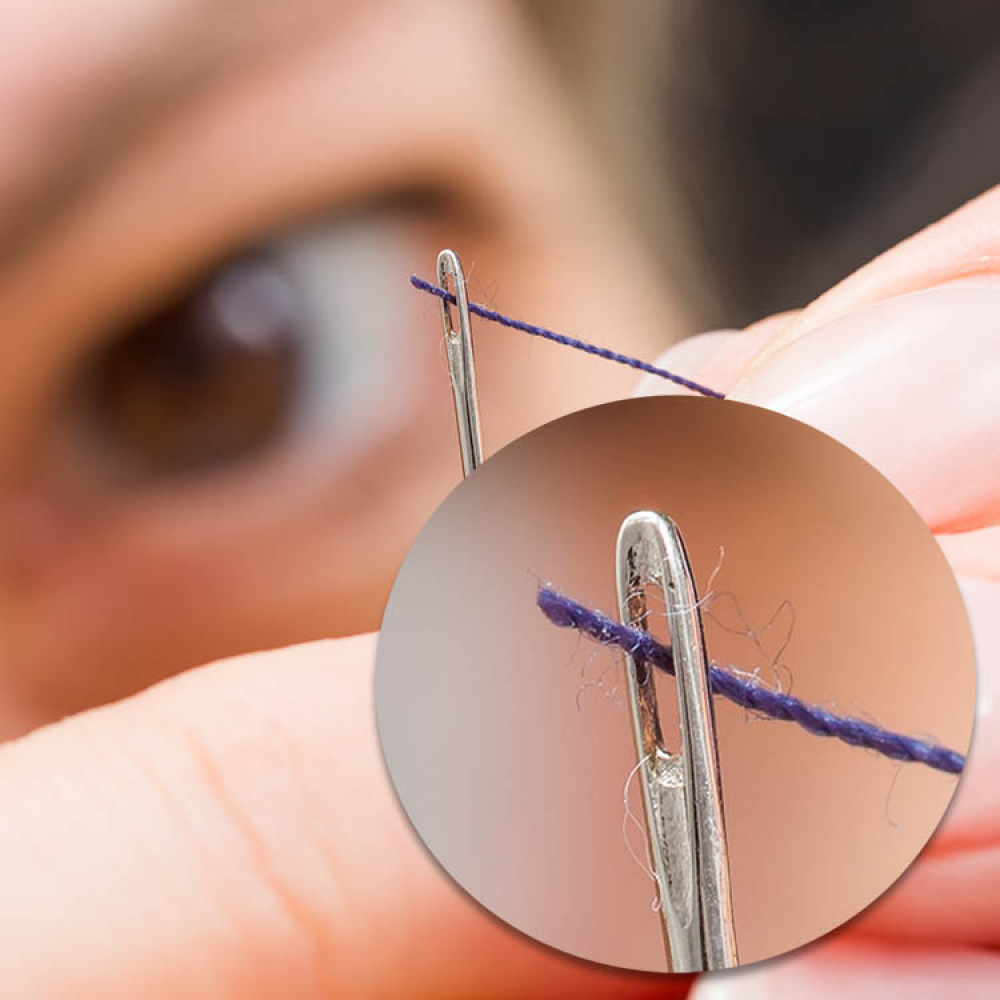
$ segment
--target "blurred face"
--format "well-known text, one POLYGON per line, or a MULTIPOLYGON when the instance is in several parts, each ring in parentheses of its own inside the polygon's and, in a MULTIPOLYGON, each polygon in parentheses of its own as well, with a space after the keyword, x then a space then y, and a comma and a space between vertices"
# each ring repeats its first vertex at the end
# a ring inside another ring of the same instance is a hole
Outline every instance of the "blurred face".
MULTIPOLYGON (((411 539, 461 473, 436 304, 409 288, 411 271, 433 279, 436 250, 451 245, 463 256, 473 299, 646 356, 675 337, 681 323, 615 212, 613 191, 592 164, 562 96, 518 9, 502 3, 213 3, 206 0, 109 0, 42 9, 23 0, 0 12, 0 612, 4 692, 0 736, 11 736, 54 716, 128 693, 172 672, 218 656, 315 637, 377 629, 391 578, 411 539)), ((608 365, 479 324, 476 341, 486 453, 548 418, 629 392, 634 379, 608 365)))

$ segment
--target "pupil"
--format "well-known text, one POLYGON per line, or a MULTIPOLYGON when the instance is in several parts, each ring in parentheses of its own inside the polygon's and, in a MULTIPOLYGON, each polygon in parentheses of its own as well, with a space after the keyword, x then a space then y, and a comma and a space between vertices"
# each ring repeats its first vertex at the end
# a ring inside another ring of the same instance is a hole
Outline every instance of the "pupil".
POLYGON ((271 263, 255 259, 230 263, 193 291, 105 347, 93 360, 84 377, 83 402, 91 433, 125 475, 144 477, 167 476, 213 469, 248 456, 280 437, 293 413, 302 366, 303 319, 294 287, 271 263))

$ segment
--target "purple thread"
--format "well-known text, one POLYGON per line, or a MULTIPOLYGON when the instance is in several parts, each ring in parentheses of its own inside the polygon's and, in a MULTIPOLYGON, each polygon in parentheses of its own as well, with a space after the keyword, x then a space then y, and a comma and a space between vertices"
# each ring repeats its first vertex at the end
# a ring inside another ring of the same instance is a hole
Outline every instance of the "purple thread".
MULTIPOLYGON (((779 720, 791 721, 813 734, 836 738, 850 745, 868 748, 895 760, 921 763, 946 773, 961 774, 966 757, 953 750, 881 728, 871 723, 851 717, 837 715, 819 706, 806 703, 791 695, 769 689, 713 664, 709 668, 712 691, 745 708, 779 720)), ((637 661, 648 663, 672 675, 674 667, 671 649, 643 631, 626 626, 584 606, 549 588, 540 588, 537 598, 538 606, 551 623, 559 627, 576 629, 586 636, 603 644, 616 646, 631 653, 637 661)))
MULTIPOLYGON (((663 378, 707 397, 725 399, 724 394, 669 371, 632 357, 522 321, 516 320, 479 304, 469 302, 470 313, 503 326, 536 336, 663 378)), ((411 274, 410 283, 417 289, 434 295, 456 305, 455 294, 411 274)))

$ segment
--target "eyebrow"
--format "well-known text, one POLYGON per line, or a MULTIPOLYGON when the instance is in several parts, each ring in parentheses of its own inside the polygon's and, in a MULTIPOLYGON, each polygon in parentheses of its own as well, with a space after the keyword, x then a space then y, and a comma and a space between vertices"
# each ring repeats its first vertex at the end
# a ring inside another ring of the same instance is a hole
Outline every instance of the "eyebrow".
MULTIPOLYGON (((276 7, 260 0, 239 5, 186 5, 174 0, 178 10, 168 23, 147 23, 148 34, 91 66, 81 80, 69 73, 53 87, 38 87, 42 93, 19 111, 28 121, 26 145, 18 149, 14 164, 0 164, 0 266, 19 254, 85 197, 86 193, 160 123, 215 86, 262 68, 270 60, 308 46, 320 23, 331 21, 331 5, 309 0, 298 0, 276 7)), ((334 4, 337 14, 342 15, 344 5, 334 4)))

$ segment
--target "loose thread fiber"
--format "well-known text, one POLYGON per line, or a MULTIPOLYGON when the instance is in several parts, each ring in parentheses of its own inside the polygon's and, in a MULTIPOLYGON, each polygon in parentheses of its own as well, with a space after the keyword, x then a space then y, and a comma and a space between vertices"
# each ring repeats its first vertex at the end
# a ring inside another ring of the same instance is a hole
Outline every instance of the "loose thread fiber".
MULTIPOLYGON (((677 374, 632 357, 532 324, 514 319, 482 305, 469 302, 469 312, 497 324, 554 342, 668 380, 707 397, 724 399, 724 394, 677 374)), ((454 294, 413 274, 409 280, 415 288, 454 304, 456 300, 454 294)))
MULTIPOLYGON (((848 716, 842 716, 788 694, 765 687, 754 681, 713 664, 709 668, 712 691, 736 704, 774 719, 794 722, 810 733, 838 739, 850 745, 867 748, 894 760, 923 763, 929 767, 951 774, 961 774, 966 758, 954 750, 882 728, 872 723, 848 716)), ((672 650, 644 631, 624 625, 549 588, 540 588, 537 597, 538 607, 551 623, 559 627, 575 629, 592 640, 630 652, 636 659, 674 675, 672 650)))

